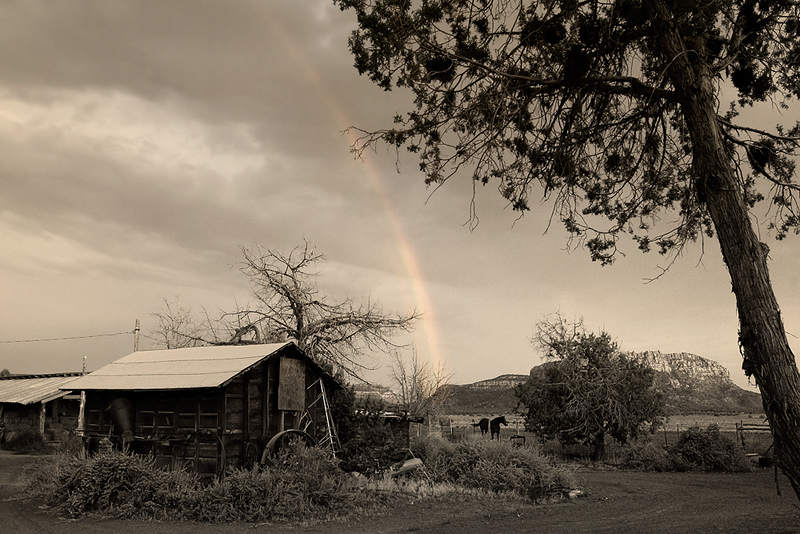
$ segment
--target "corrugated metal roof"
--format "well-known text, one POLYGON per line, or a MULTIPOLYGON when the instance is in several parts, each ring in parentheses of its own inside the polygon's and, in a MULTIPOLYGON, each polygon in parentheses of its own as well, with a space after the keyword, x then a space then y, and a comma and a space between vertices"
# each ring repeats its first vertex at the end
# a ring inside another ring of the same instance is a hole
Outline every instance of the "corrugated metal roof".
POLYGON ((25 405, 50 401, 67 395, 71 391, 67 385, 80 377, 82 373, 61 373, 56 375, 31 375, 4 377, 0 380, 0 403, 15 403, 25 405), (67 390, 61 390, 63 386, 67 390))
POLYGON ((74 390, 165 390, 207 388, 218 387, 265 359, 274 355, 285 347, 290 346, 294 348, 296 354, 303 355, 291 341, 286 343, 250 345, 197 347, 165 350, 143 351, 135 352, 80 378, 68 386, 74 390))

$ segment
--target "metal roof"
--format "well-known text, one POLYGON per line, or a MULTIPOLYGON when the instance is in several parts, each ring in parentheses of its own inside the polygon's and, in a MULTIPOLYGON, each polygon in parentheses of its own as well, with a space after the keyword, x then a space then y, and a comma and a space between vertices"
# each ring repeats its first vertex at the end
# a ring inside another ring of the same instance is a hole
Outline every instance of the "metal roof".
POLYGON ((82 373, 62 373, 47 375, 18 375, 0 378, 0 403, 13 403, 26 405, 43 402, 48 402, 52 400, 66 396, 71 390, 67 385, 80 377, 82 373))
POLYGON ((286 343, 228 346, 212 346, 135 352, 80 378, 68 386, 72 390, 165 390, 211 388, 218 387, 264 360, 273 356, 285 348, 291 347, 296 355, 307 358, 291 341, 286 343))

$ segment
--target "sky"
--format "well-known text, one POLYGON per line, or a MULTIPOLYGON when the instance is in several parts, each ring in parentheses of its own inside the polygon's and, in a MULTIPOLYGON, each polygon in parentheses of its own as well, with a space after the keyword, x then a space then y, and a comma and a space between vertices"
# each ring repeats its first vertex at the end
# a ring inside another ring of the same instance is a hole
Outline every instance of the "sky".
MULTIPOLYGON (((397 339, 412 344, 421 360, 444 366, 458 385, 509 373, 525 374, 542 359, 529 343, 536 323, 555 311, 611 335, 625 351, 691 352, 723 364, 739 386, 750 387, 740 369, 735 298, 715 240, 692 245, 664 276, 650 283, 668 263, 661 255, 639 253, 632 242, 622 244, 626 255, 609 268, 592 262, 587 251, 571 249, 557 224, 547 232, 548 205, 537 206, 520 220, 491 185, 475 191, 479 225, 472 230, 468 224, 473 187, 468 176, 457 176, 435 192, 426 187, 414 156, 381 149, 358 161, 349 151, 354 138, 344 132, 349 125, 373 130, 389 126, 393 115, 411 108, 408 93, 382 91, 355 71, 346 41, 355 24, 353 13, 339 11, 330 0, 186 1, 83 1, 45 2, 23 0, 0 3, 0 367, 15 373, 48 373, 96 369, 133 351, 135 321, 141 321, 140 349, 161 348, 152 340, 156 314, 168 300, 213 315, 250 300, 250 283, 239 271, 242 247, 262 246, 287 253, 306 240, 327 257, 317 280, 323 294, 379 303, 386 314, 419 311, 424 315, 412 334, 397 339)), ((770 271, 792 345, 800 334, 800 305, 795 261, 798 240, 773 241, 760 229, 771 248, 770 271)), ((377 353, 364 361, 375 368, 364 377, 388 385, 389 358, 377 353)))

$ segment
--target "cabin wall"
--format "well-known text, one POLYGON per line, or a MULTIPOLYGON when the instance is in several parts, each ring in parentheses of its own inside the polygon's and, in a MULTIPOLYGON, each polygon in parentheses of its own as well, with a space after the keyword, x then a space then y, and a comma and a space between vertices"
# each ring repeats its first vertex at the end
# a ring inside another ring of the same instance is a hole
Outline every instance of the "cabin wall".
POLYGON ((202 389, 161 392, 133 392, 119 391, 87 392, 86 419, 86 433, 92 443, 103 437, 111 438, 115 442, 120 442, 122 431, 114 421, 108 409, 114 399, 127 398, 132 402, 134 413, 133 427, 134 441, 128 444, 134 453, 153 455, 157 466, 172 468, 182 466, 201 474, 216 475, 218 468, 220 453, 220 442, 218 438, 220 421, 219 402, 220 392, 216 390, 202 389))
POLYGON ((318 442, 326 435, 324 405, 320 397, 319 375, 303 361, 289 358, 282 359, 276 358, 267 363, 269 438, 284 430, 298 429, 307 433, 318 442), (294 364, 286 365, 286 360, 293 360, 294 364))
POLYGON ((154 455, 157 465, 172 468, 183 466, 202 475, 220 475, 227 469, 249 466, 259 461, 268 440, 282 430, 301 428, 318 440, 324 435, 324 406, 321 401, 315 402, 319 394, 319 384, 309 388, 320 377, 301 360, 281 364, 282 357, 269 359, 219 388, 175 391, 87 391, 86 432, 95 441, 107 436, 117 443, 121 443, 122 429, 116 428, 108 409, 113 400, 120 397, 128 398, 134 406, 133 441, 128 445, 134 453, 154 455))
MULTIPOLYGON (((79 401, 72 399, 62 399, 47 402, 45 409, 45 432, 43 438, 47 441, 63 441, 70 433, 74 433, 77 428, 77 424, 79 408, 79 401)), ((21 433, 28 431, 40 432, 41 402, 28 405, 13 403, 4 403, 0 412, 0 426, 4 427, 2 439, 7 440, 21 433)))
POLYGON ((268 426, 268 413, 264 406, 268 406, 267 393, 263 384, 267 383, 265 366, 260 366, 233 380, 224 387, 221 397, 222 405, 221 434, 225 449, 225 461, 226 467, 238 468, 252 465, 260 460, 260 456, 269 434, 265 430, 268 426))

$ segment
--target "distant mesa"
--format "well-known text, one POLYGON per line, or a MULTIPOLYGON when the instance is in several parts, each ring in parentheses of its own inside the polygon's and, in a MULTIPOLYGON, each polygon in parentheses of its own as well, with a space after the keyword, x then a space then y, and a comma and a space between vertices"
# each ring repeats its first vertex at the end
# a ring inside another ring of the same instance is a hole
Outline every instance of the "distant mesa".
MULTIPOLYGON (((742 389, 730 379, 730 371, 717 362, 689 353, 662 353, 658 351, 628 352, 624 354, 641 360, 656 371, 655 385, 665 396, 666 411, 670 415, 710 413, 759 413, 763 411, 760 394, 742 389)), ((531 375, 507 374, 495 378, 464 385, 453 385, 451 395, 446 407, 447 414, 510 414, 516 409, 517 401, 513 387, 527 381, 531 375)), ((541 365, 532 368, 530 374, 541 372, 541 365)))
POLYGON ((356 399, 361 400, 381 401, 388 405, 391 405, 397 402, 397 395, 388 387, 379 385, 365 384, 357 384, 353 386, 356 399))
POLYGON ((667 411, 671 414, 716 413, 759 413, 763 411, 760 393, 748 391, 736 385, 731 379, 729 370, 717 362, 689 353, 662 353, 657 350, 637 353, 630 352, 625 354, 640 359, 656 371, 655 385, 665 394, 667 411))
POLYGON ((512 388, 528 381, 530 375, 512 374, 504 374, 492 379, 484 380, 467 385, 465 387, 480 389, 491 389, 512 388))

